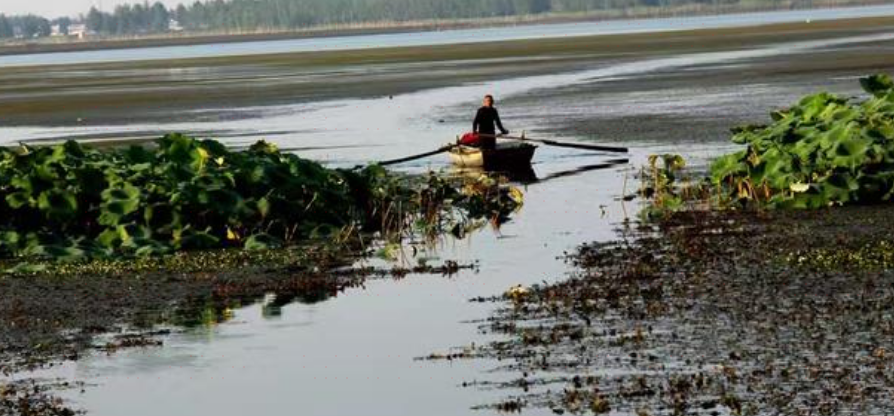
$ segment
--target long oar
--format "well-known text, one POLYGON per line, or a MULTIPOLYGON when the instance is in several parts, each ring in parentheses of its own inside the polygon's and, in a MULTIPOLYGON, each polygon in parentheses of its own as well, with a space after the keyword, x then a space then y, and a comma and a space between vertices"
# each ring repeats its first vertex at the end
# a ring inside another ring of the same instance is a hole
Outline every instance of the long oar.
POLYGON ((432 151, 396 159, 388 160, 377 163, 382 166, 387 166, 411 161, 420 159, 442 153, 446 152, 458 146, 458 144, 449 144, 437 149, 432 151))
POLYGON ((587 144, 577 143, 561 142, 545 139, 533 139, 524 137, 524 135, 520 136, 494 135, 482 134, 479 136, 500 139, 506 139, 522 141, 535 142, 557 147, 571 148, 588 150, 610 152, 627 153, 630 151, 625 147, 619 147, 587 144))

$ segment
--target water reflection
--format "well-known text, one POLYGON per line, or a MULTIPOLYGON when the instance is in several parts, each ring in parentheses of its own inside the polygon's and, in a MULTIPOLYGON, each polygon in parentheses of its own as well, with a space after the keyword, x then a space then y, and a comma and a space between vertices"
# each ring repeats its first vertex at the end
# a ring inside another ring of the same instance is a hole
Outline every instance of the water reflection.
POLYGON ((608 169, 629 164, 630 160, 627 158, 613 158, 600 163, 585 165, 561 171, 550 173, 537 181, 540 183, 560 178, 570 177, 593 171, 608 169))
POLYGON ((478 167, 453 167, 448 171, 453 175, 473 178, 486 174, 498 175, 503 177, 511 182, 523 185, 542 184, 549 181, 561 178, 571 177, 588 172, 613 168, 620 166, 629 164, 631 159, 625 158, 612 158, 599 163, 582 165, 562 170, 551 172, 541 177, 538 176, 533 166, 506 171, 502 170, 488 170, 478 167))

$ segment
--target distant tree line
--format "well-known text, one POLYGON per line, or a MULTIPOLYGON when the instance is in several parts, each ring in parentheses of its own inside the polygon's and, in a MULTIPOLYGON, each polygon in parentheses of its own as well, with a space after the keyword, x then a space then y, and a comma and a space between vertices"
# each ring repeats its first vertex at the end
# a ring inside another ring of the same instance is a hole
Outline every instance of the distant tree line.
POLYGON ((12 16, 0 15, 0 38, 26 38, 45 37, 53 34, 68 35, 70 27, 75 23, 84 24, 89 32, 98 34, 115 35, 123 35, 161 33, 169 31, 170 27, 171 11, 159 2, 151 4, 145 2, 132 5, 122 5, 115 8, 113 12, 101 12, 95 8, 91 8, 87 15, 76 18, 64 17, 52 20, 34 15, 12 16))
POLYGON ((15 16, 7 16, 0 13, 0 38, 25 37, 29 38, 47 36, 51 35, 52 29, 52 24, 50 20, 42 17, 33 15, 15 16))
POLYGON ((290 29, 329 24, 344 24, 383 21, 405 21, 439 19, 458 19, 523 15, 533 15, 552 12, 572 12, 617 9, 644 6, 670 6, 701 3, 712 4, 737 4, 743 1, 751 3, 782 3, 778 0, 228 0, 214 0, 178 6, 174 11, 174 16, 184 28, 194 30, 208 29, 215 30, 247 30, 263 28, 277 28, 290 29))
MULTIPOLYGON (((205 0, 169 9, 159 2, 117 6, 112 12, 104 12, 92 7, 87 14, 76 19, 78 23, 84 24, 88 32, 105 35, 127 35, 161 33, 176 29, 195 31, 246 31, 262 29, 295 29, 328 24, 347 24, 368 22, 443 19, 461 19, 570 12, 607 11, 640 7, 674 7, 692 5, 736 6, 741 5, 770 7, 795 4, 812 5, 814 0, 205 0)), ((17 37, 31 38, 50 35, 53 26, 58 25, 58 32, 66 35, 73 19, 64 18, 53 21, 37 16, 0 16, 0 38, 17 37)), ((838 3, 857 3, 862 0, 839 0, 838 3)), ((835 0, 815 0, 820 3, 835 0)))
POLYGON ((146 3, 130 5, 118 5, 112 13, 102 12, 92 7, 84 19, 87 28, 90 32, 105 34, 127 35, 165 32, 170 29, 171 12, 160 1, 153 4, 146 3))

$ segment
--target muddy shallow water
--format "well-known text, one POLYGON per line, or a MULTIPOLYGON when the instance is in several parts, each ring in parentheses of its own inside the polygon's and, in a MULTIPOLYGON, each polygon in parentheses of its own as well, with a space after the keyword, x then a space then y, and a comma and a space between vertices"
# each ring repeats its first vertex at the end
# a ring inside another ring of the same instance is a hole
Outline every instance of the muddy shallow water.
POLYGON ((155 47, 77 52, 64 52, 5 56, 0 56, 0 67, 148 60, 166 60, 170 59, 313 51, 343 50, 403 46, 438 45, 541 38, 667 31, 721 27, 732 27, 809 20, 822 20, 891 15, 894 9, 891 5, 874 6, 827 9, 782 11, 654 19, 642 19, 539 25, 522 25, 507 27, 483 28, 407 33, 348 36, 268 41, 241 42, 207 45, 155 47))
MULTIPOLYGON (((293 303, 272 315, 260 304, 233 311, 232 319, 219 325, 179 331, 164 338, 165 347, 121 351, 112 355, 95 354, 39 375, 87 382, 87 388, 61 392, 75 406, 96 415, 271 414, 289 412, 318 415, 464 414, 472 407, 501 400, 504 392, 461 385, 478 381, 508 380, 516 374, 490 372, 500 364, 489 361, 426 362, 413 360, 452 345, 484 344, 493 338, 479 334, 475 322, 488 316, 494 305, 468 302, 470 298, 494 296, 514 285, 563 280, 569 267, 557 258, 584 242, 613 240, 618 223, 636 215, 636 203, 624 203, 617 197, 636 189, 635 169, 649 153, 681 152, 696 166, 728 148, 726 129, 736 122, 763 121, 769 108, 785 105, 804 93, 824 89, 856 95, 858 87, 852 77, 887 68, 861 67, 826 70, 819 64, 806 76, 763 73, 767 68, 821 55, 829 48, 858 49, 865 45, 890 45, 892 35, 880 34, 813 44, 792 43, 747 50, 675 56, 640 62, 608 63, 586 71, 455 86, 378 99, 331 101, 309 105, 249 108, 259 117, 216 122, 63 128, 0 128, 4 136, 26 139, 82 134, 105 134, 178 129, 229 131, 222 139, 239 146, 263 136, 302 155, 344 167, 435 148, 469 127, 467 117, 483 92, 496 92, 508 128, 572 140, 623 142, 631 148, 630 163, 601 167, 612 156, 541 147, 535 157, 537 181, 525 184, 525 207, 498 231, 484 230, 466 240, 446 242, 430 254, 462 262, 480 261, 478 271, 464 271, 454 277, 412 276, 398 281, 378 280, 318 304, 293 303)), ((410 172, 447 168, 444 160, 436 158, 400 167, 410 172)))

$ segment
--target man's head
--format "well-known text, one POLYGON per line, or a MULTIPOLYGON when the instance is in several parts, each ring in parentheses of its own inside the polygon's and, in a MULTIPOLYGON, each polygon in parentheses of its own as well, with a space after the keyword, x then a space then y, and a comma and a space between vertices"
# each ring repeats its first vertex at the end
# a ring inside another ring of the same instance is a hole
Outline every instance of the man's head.
POLYGON ((485 95, 484 99, 483 100, 483 105, 486 107, 493 107, 494 103, 494 99, 492 95, 485 95))

